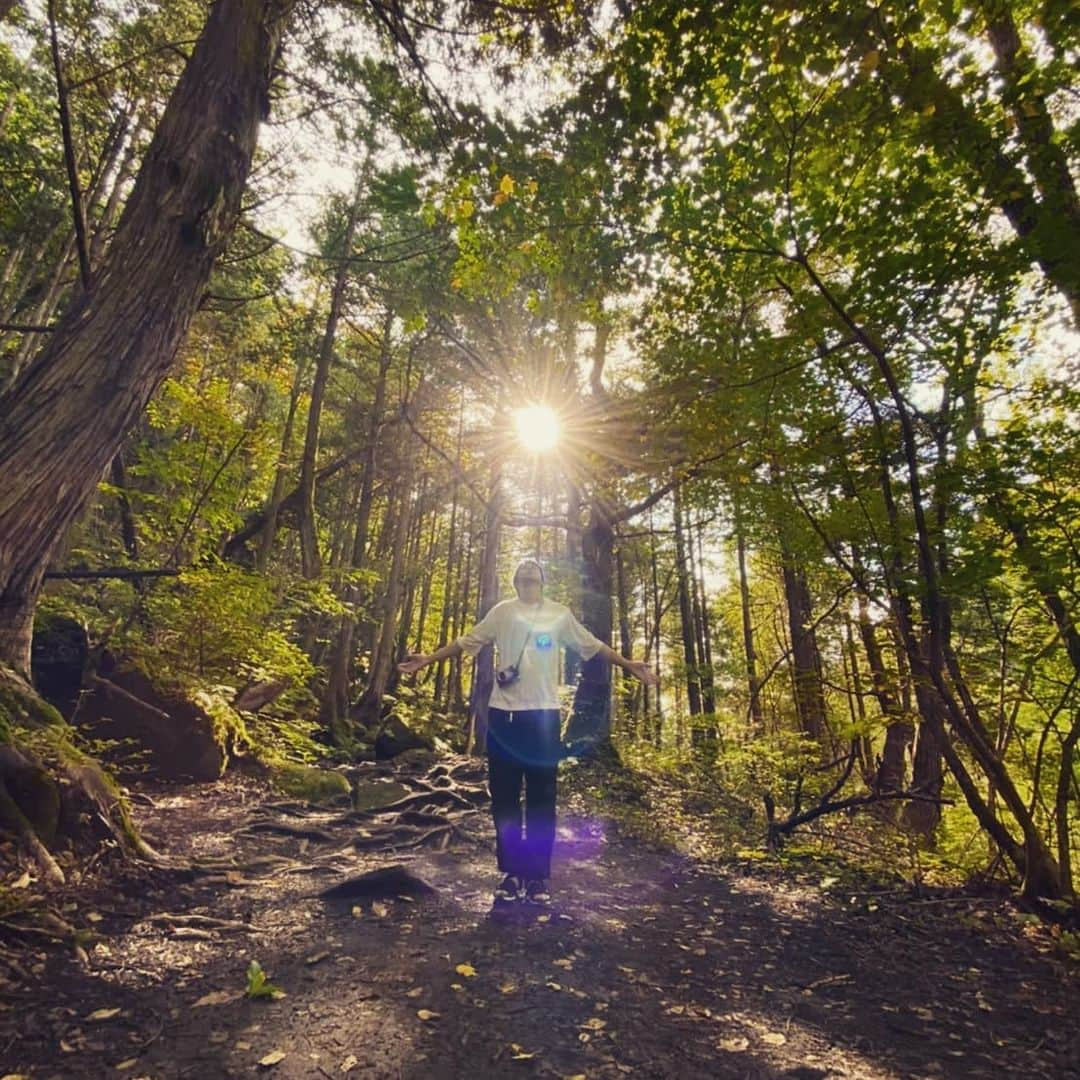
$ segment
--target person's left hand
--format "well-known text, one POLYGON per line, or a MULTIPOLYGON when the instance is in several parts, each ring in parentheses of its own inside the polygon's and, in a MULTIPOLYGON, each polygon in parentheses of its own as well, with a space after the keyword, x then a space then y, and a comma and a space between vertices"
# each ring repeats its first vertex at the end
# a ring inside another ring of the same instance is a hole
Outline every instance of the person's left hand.
POLYGON ((632 661, 627 665, 627 669, 644 684, 650 686, 655 686, 659 684, 659 679, 656 673, 650 665, 644 661, 632 661))

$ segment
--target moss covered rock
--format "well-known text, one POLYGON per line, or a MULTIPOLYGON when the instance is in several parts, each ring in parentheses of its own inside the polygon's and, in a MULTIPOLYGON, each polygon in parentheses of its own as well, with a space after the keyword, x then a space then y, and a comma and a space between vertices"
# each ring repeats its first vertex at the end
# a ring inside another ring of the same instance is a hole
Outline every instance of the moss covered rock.
POLYGON ((145 674, 132 666, 111 671, 108 677, 88 676, 90 692, 85 694, 71 720, 88 739, 109 741, 118 744, 122 752, 109 755, 118 767, 125 767, 125 748, 143 751, 144 767, 154 775, 167 779, 207 781, 219 778, 227 765, 230 747, 243 729, 242 721, 224 702, 205 692, 189 693, 181 689, 159 689, 145 674))
POLYGON ((294 762, 277 761, 268 764, 271 782, 282 793, 313 803, 330 802, 350 795, 350 786, 346 777, 340 772, 294 762))

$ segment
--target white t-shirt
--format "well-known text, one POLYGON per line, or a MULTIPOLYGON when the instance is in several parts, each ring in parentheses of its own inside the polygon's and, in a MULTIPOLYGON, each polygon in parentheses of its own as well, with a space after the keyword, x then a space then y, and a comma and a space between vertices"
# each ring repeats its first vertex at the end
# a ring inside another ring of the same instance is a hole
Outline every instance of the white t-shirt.
POLYGON ((497 651, 496 669, 516 663, 520 654, 519 678, 506 688, 494 685, 489 701, 491 707, 510 710, 559 709, 558 689, 560 670, 560 648, 570 646, 586 660, 594 656, 603 643, 579 623, 567 606, 546 598, 535 604, 528 604, 516 598, 496 603, 477 625, 456 640, 463 651, 470 656, 477 655, 486 643, 494 643, 497 651))

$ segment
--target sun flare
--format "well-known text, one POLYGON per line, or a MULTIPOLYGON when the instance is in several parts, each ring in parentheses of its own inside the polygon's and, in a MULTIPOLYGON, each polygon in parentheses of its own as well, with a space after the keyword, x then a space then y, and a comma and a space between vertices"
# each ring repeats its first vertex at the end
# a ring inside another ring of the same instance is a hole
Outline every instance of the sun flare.
POLYGON ((559 418, 549 406, 536 404, 514 410, 514 421, 518 439, 528 451, 541 452, 552 449, 559 440, 560 430, 559 418))

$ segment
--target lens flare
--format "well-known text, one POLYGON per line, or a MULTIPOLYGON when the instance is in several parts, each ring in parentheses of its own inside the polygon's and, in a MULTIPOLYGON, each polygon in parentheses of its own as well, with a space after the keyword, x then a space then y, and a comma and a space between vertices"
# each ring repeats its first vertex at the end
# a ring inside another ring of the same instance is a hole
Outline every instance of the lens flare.
POLYGON ((549 406, 537 404, 514 410, 514 421, 518 439, 526 449, 535 452, 541 452, 552 449, 558 443, 560 432, 560 424, 558 416, 549 406))

